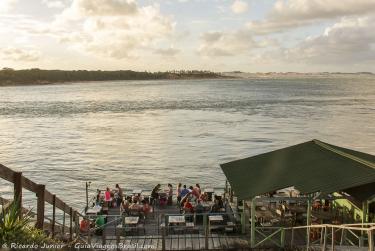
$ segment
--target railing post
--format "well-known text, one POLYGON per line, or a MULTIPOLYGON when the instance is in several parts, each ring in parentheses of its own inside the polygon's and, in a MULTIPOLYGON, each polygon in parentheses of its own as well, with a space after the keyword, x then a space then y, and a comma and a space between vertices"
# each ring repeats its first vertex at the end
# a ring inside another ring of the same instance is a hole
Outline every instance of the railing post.
POLYGON ((332 228, 332 237, 331 235, 332 240, 331 247, 331 251, 334 251, 335 249, 335 231, 333 226, 332 228))
POLYGON ((37 190, 37 217, 36 228, 43 230, 44 225, 44 221, 45 203, 45 185, 38 185, 37 190))
POLYGON ((66 217, 65 218, 66 215, 65 210, 66 206, 64 202, 63 211, 63 222, 62 231, 62 235, 66 234, 65 233, 65 229, 66 217))
POLYGON ((307 207, 307 217, 306 221, 307 225, 306 234, 307 234, 306 238, 306 242, 307 250, 309 250, 310 246, 310 233, 311 217, 311 206, 312 202, 311 195, 308 196, 307 207))
POLYGON ((18 216, 20 219, 22 216, 22 172, 15 172, 14 174, 14 178, 13 182, 14 186, 14 202, 17 203, 17 208, 19 209, 18 216))
POLYGON ((343 245, 345 241, 345 237, 346 233, 345 228, 342 228, 341 233, 340 246, 342 246, 343 245))
POLYGON ((241 214, 241 233, 244 234, 246 230, 246 224, 245 226, 246 222, 244 209, 243 212, 241 214))
POLYGON ((69 235, 70 237, 69 238, 71 242, 73 239, 73 210, 71 206, 70 208, 70 212, 69 214, 70 218, 69 216, 70 222, 69 235))
POLYGON ((162 229, 162 251, 165 251, 166 249, 165 237, 166 235, 166 225, 161 227, 162 229))
POLYGON ((256 204, 255 199, 254 197, 251 201, 251 235, 251 239, 250 244, 252 249, 253 248, 255 247, 255 240, 256 242, 255 233, 256 233, 255 228, 255 217, 256 209, 255 211, 256 204))
POLYGON ((208 215, 206 214, 204 214, 204 219, 203 217, 204 223, 205 239, 205 250, 208 250, 209 247, 208 242, 208 238, 210 230, 210 226, 208 220, 208 215))
POLYGON ((373 234, 373 230, 368 230, 368 239, 369 251, 374 251, 374 241, 373 234))
POLYGON ((324 230, 324 237, 323 242, 322 251, 326 251, 327 241, 328 229, 325 225, 324 230))
POLYGON ((285 246, 285 230, 283 227, 281 230, 281 235, 280 244, 281 248, 284 248, 285 246))
POLYGON ((75 211, 75 216, 74 214, 75 218, 74 216, 75 222, 75 228, 76 236, 79 236, 80 231, 79 222, 79 216, 77 211, 75 211))
POLYGON ((51 226, 52 238, 56 237, 55 236, 55 221, 56 223, 55 219, 56 203, 56 195, 53 195, 52 200, 52 224, 51 226))
POLYGON ((292 249, 294 246, 294 233, 295 229, 293 227, 292 229, 291 232, 292 230, 291 235, 291 245, 290 243, 292 249))

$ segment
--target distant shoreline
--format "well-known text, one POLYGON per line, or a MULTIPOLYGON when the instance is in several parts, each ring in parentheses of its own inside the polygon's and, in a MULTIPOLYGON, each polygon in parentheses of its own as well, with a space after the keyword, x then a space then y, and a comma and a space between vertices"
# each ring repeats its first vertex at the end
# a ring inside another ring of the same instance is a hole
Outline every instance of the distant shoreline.
POLYGON ((237 78, 234 76, 230 77, 218 73, 206 71, 182 71, 160 72, 138 72, 126 70, 127 71, 95 71, 77 70, 73 71, 51 70, 32 69, 22 70, 16 70, 5 68, 0 71, 0 86, 20 86, 43 85, 51 85, 66 84, 78 82, 88 82, 121 81, 133 81, 137 80, 141 81, 154 80, 188 80, 211 79, 220 79, 237 78))
POLYGON ((196 80, 233 79, 274 79, 315 78, 329 78, 336 77, 340 78, 351 77, 364 77, 375 78, 375 74, 370 72, 345 73, 337 72, 320 72, 310 73, 288 72, 247 73, 238 71, 217 73, 208 71, 181 71, 159 72, 137 72, 128 70, 124 71, 96 71, 76 70, 72 71, 54 70, 29 69, 25 70, 16 70, 5 68, 0 71, 0 87, 19 86, 50 85, 70 84, 79 82, 88 83, 94 82, 121 81, 138 81, 167 80, 196 80))

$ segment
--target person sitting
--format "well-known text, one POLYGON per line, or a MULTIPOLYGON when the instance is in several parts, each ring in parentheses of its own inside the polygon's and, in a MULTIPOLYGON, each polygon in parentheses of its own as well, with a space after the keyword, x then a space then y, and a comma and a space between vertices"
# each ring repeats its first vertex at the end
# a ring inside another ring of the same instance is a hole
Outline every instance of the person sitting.
POLYGON ((197 214, 201 214, 204 213, 204 209, 203 205, 202 205, 200 200, 198 200, 197 205, 195 207, 195 211, 197 214))
POLYGON ((204 211, 205 211, 203 206, 200 200, 199 201, 198 199, 197 204, 194 209, 195 213, 196 213, 195 218, 196 216, 196 221, 200 223, 203 222, 203 215, 204 211))
POLYGON ((126 214, 129 215, 130 209, 131 200, 129 197, 128 199, 123 201, 121 204, 121 211, 126 214))
POLYGON ((81 219, 80 226, 80 231, 81 233, 85 233, 89 232, 90 228, 90 220, 85 218, 82 221, 81 219))
POLYGON ((203 201, 208 201, 208 194, 205 192, 200 195, 200 200, 203 201))
POLYGON ((168 184, 168 200, 167 204, 170 205, 172 205, 173 189, 173 188, 172 184, 168 184))
POLYGON ((151 193, 151 198, 150 203, 153 205, 157 199, 158 199, 161 185, 159 184, 157 184, 154 188, 151 193))
POLYGON ((184 185, 182 190, 181 191, 180 196, 181 194, 181 198, 185 197, 187 194, 191 192, 192 191, 189 191, 186 187, 186 185, 184 185))
POLYGON ((184 208, 185 213, 193 213, 194 211, 194 209, 192 205, 189 200, 190 199, 187 199, 184 204, 183 210, 184 208))
POLYGON ((143 208, 142 206, 142 211, 145 217, 147 217, 148 214, 151 213, 152 209, 152 207, 148 204, 146 200, 143 200, 142 202, 143 208))
POLYGON ((219 212, 220 208, 218 201, 219 200, 215 200, 214 204, 211 206, 210 213, 215 213, 219 212))
POLYGON ((101 213, 99 213, 96 219, 95 223, 96 229, 95 234, 98 235, 102 235, 105 223, 105 219, 101 213))

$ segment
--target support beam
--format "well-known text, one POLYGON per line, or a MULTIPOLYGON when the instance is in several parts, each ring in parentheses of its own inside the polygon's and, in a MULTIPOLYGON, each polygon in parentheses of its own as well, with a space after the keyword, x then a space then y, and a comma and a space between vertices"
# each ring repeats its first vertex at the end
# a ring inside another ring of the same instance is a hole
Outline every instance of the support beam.
POLYGON ((44 224, 45 203, 45 185, 38 185, 37 194, 37 217, 36 228, 43 230, 44 224))
POLYGON ((56 195, 53 195, 52 200, 52 224, 51 226, 52 238, 56 237, 55 236, 55 231, 56 215, 56 195))
POLYGON ((311 213, 312 199, 311 195, 308 196, 307 205, 307 216, 306 223, 307 221, 306 236, 306 242, 307 250, 309 250, 310 244, 310 227, 309 227, 311 224, 311 213))
POLYGON ((70 211, 69 215, 70 221, 69 236, 69 240, 72 241, 73 239, 73 210, 70 206, 70 211))
POLYGON ((19 209, 18 213, 18 217, 21 218, 22 216, 22 172, 15 172, 14 175, 14 203, 17 203, 17 208, 19 209))
POLYGON ((254 248, 255 246, 255 240, 256 242, 255 233, 256 233, 255 228, 255 221, 256 221, 255 217, 256 209, 255 211, 256 203, 255 199, 254 197, 251 201, 251 237, 250 244, 251 248, 254 248))

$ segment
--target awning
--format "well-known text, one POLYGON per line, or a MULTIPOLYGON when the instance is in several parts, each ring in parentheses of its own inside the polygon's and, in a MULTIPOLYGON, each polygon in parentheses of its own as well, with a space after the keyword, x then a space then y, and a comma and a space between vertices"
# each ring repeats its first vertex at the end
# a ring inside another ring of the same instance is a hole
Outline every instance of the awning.
POLYGON ((224 164, 221 167, 236 195, 241 199, 250 199, 258 195, 293 186, 303 193, 311 193, 316 192, 329 193, 343 191, 362 201, 370 197, 375 194, 375 156, 361 152, 332 145, 316 140, 312 140, 307 142, 281 149, 224 164))

